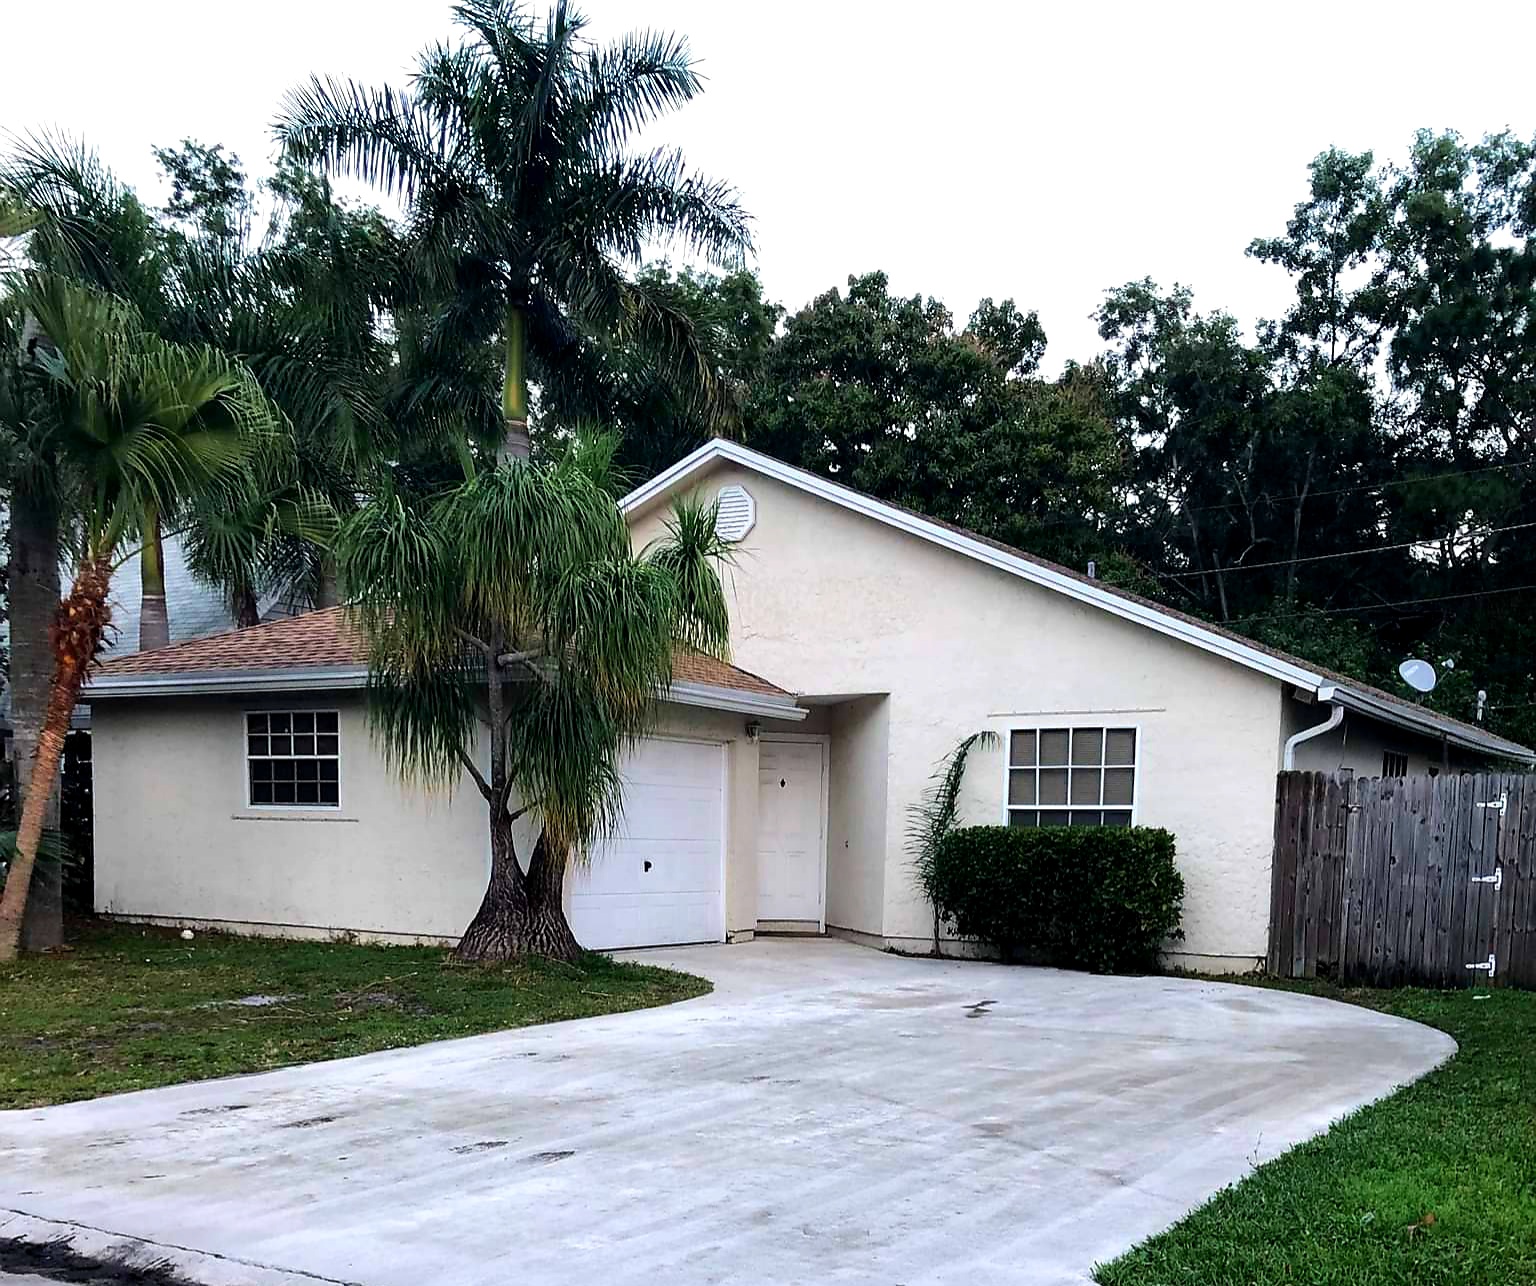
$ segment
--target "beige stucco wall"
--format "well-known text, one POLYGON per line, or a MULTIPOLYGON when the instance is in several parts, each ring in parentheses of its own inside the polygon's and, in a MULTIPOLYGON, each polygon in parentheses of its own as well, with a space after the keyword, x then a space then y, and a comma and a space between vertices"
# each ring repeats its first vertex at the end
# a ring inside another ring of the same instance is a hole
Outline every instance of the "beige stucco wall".
MULTIPOLYGON (((815 694, 885 693, 886 767, 884 794, 866 785, 862 800, 844 799, 830 826, 829 913, 871 923, 872 899, 879 897, 882 937, 891 945, 925 950, 931 938, 931 912, 913 884, 903 844, 907 810, 925 788, 935 764, 963 737, 981 728, 1133 724, 1141 732, 1138 823, 1168 827, 1176 834, 1187 887, 1184 954, 1218 963, 1250 963, 1265 954, 1273 801, 1282 695, 1280 683, 734 465, 720 465, 699 486, 705 496, 734 481, 757 500, 757 524, 739 546, 730 585, 734 661, 792 690, 815 694), (839 887, 838 835, 856 828, 884 847, 883 878, 877 882, 861 867, 854 887, 839 887)), ((963 820, 990 824, 1004 820, 1003 766, 1000 751, 975 756, 968 778, 963 820)), ((665 511, 636 514, 632 525, 638 544, 659 535, 665 511)), ((834 714, 832 756, 848 755, 848 717, 834 714)), ((863 771, 879 772, 866 738, 863 771)))
MULTIPOLYGON (((93 705, 96 907, 103 912, 129 917, 304 935, 354 933, 364 938, 452 940, 466 927, 481 898, 489 863, 484 803, 468 782, 450 796, 403 785, 370 739, 361 692, 243 698, 212 697, 99 701, 93 705), (242 712, 259 708, 339 710, 341 734, 341 807, 333 812, 257 810, 246 807, 242 712)), ((728 932, 753 929, 756 911, 757 745, 746 737, 743 715, 668 705, 659 734, 723 743, 727 746, 725 899, 728 932)))
POLYGON ((883 695, 846 701, 830 707, 826 917, 828 926, 876 936, 883 934, 887 843, 887 794, 889 770, 889 701, 883 695))

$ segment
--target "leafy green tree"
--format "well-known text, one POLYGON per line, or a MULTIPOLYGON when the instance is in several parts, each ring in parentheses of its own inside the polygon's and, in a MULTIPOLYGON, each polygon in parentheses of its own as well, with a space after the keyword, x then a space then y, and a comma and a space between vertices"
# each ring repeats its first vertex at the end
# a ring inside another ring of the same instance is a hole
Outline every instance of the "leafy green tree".
POLYGON ((1121 455, 1095 373, 1076 369, 1055 383, 1033 377, 1046 341, 1035 314, 1021 314, 1012 301, 983 300, 966 329, 956 333, 949 312, 934 299, 892 297, 884 273, 850 278, 847 293, 830 291, 790 318, 763 360, 745 412, 748 444, 879 497, 1048 556, 1078 563, 1099 549, 1099 532, 1122 480, 1121 455))
POLYGON ((216 241, 238 243, 249 240, 255 204, 239 156, 225 154, 222 145, 206 145, 185 138, 178 148, 154 148, 154 155, 172 186, 171 197, 162 213, 175 225, 179 225, 185 235, 210 237, 216 241))
POLYGON ((25 374, 37 382, 38 410, 13 448, 34 458, 25 467, 54 479, 62 509, 78 522, 73 584, 58 606, 51 635, 54 665, 44 720, 18 826, 16 853, 0 903, 0 961, 16 955, 35 862, 73 711, 110 619, 107 600, 114 563, 125 541, 142 534, 145 515, 174 509, 184 496, 223 487, 236 495, 247 485, 250 463, 278 434, 278 417, 249 373, 215 351, 168 344, 146 330, 123 301, 58 275, 28 273, 16 287, 18 307, 35 318, 47 342, 32 346, 25 374))
POLYGON ((610 425, 621 434, 616 464, 627 479, 639 482, 664 470, 714 435, 739 435, 744 410, 772 342, 783 308, 764 299, 757 274, 744 269, 722 275, 659 264, 643 268, 636 278, 644 289, 690 323, 700 358, 708 374, 712 397, 700 398, 698 386, 678 382, 642 348, 620 342, 605 344, 601 362, 581 364, 571 376, 544 390, 544 423, 566 434, 591 421, 610 425))
MULTIPOLYGON (((1122 438, 1134 450, 1136 505, 1127 523, 1130 548, 1164 573, 1164 595, 1222 621, 1238 622, 1270 605, 1277 594, 1289 600, 1306 589, 1313 556, 1378 542, 1383 503, 1369 486, 1387 475, 1386 443, 1376 428, 1371 391, 1355 367, 1314 362, 1298 365, 1280 346, 1246 342, 1233 318, 1224 314, 1199 315, 1187 290, 1161 291, 1148 280, 1110 291, 1098 315, 1101 335, 1112 343, 1103 364, 1116 396, 1122 438)), ((1337 592, 1356 570, 1331 568, 1317 572, 1318 583, 1337 592)))
POLYGON ((276 128, 289 156, 375 184, 405 202, 420 271, 443 301, 433 324, 466 346, 496 340, 503 355, 502 405, 507 453, 527 454, 530 374, 557 384, 563 367, 593 360, 592 339, 644 346, 670 371, 704 388, 711 383, 687 316, 625 272, 654 243, 671 243, 731 267, 749 245, 747 219, 730 188, 692 173, 678 150, 633 151, 633 138, 658 118, 690 101, 702 88, 684 40, 665 33, 638 33, 600 47, 583 37, 585 20, 563 0, 556 0, 542 28, 522 5, 508 0, 465 0, 452 10, 467 39, 421 53, 409 92, 317 78, 289 95, 276 128))
POLYGON ((1255 239, 1247 249, 1251 257, 1283 267, 1295 279, 1296 301, 1278 326, 1271 328, 1271 341, 1303 362, 1308 357, 1330 363, 1367 364, 1375 358, 1383 332, 1381 288, 1369 279, 1391 211, 1370 152, 1353 154, 1334 148, 1317 156, 1310 165, 1310 196, 1295 207, 1284 236, 1255 239))
MULTIPOLYGON (((161 331, 178 342, 204 342, 244 361, 285 416, 295 449, 275 461, 285 472, 265 474, 242 508, 201 505, 182 517, 184 540, 193 572, 225 589, 239 625, 255 624, 260 593, 278 590, 323 606, 335 601, 335 580, 326 548, 336 514, 350 511, 382 463, 399 457, 403 446, 389 399, 400 369, 384 323, 401 311, 399 238, 377 211, 340 206, 324 179, 284 165, 266 187, 267 229, 258 239, 250 229, 259 196, 246 188, 236 159, 190 141, 180 150, 159 152, 178 189, 198 193, 193 209, 198 225, 177 234, 169 264, 167 317, 161 331)), ((429 416, 425 421, 434 437, 447 433, 451 420, 429 416)))
MULTIPOLYGON (((1312 585, 1291 586, 1300 597, 1370 622, 1390 687, 1395 661, 1410 652, 1465 657, 1466 663, 1430 699, 1432 705, 1475 718, 1480 684, 1505 698, 1489 702, 1503 731, 1529 739, 1536 722, 1530 658, 1536 646, 1527 603, 1514 589, 1536 582, 1536 556, 1522 524, 1536 519, 1531 473, 1536 380, 1536 257, 1529 243, 1536 203, 1536 145, 1502 133, 1471 145, 1455 134, 1419 133, 1404 163, 1374 167, 1370 154, 1322 153, 1312 164, 1310 196, 1297 207, 1284 236, 1254 243, 1251 252, 1295 274, 1298 300, 1271 335, 1294 384, 1321 401, 1338 382, 1317 375, 1319 365, 1349 369, 1353 381, 1371 391, 1380 490, 1350 498, 1370 515, 1333 540, 1335 549, 1382 547, 1362 559, 1321 560, 1312 585), (1376 362, 1383 353, 1390 384, 1380 388, 1376 362)), ((1360 478, 1325 476, 1324 497, 1360 478)), ((1312 508, 1309 518, 1327 534, 1329 515, 1312 508)))
POLYGON ((409 503, 398 495, 378 495, 345 523, 338 544, 342 575, 354 593, 369 645, 371 716, 375 733, 405 778, 448 789, 467 775, 485 802, 493 862, 481 906, 456 947, 461 960, 502 960, 530 953, 572 961, 581 951, 563 912, 565 870, 586 856, 618 819, 621 804, 619 768, 623 751, 653 726, 659 701, 671 682, 674 648, 691 646, 723 656, 728 637, 726 607, 716 568, 726 553, 715 534, 713 509, 685 506, 675 510, 667 539, 636 555, 606 475, 614 444, 576 440, 558 459, 510 459, 428 502, 409 503), (515 850, 513 824, 526 815, 536 820, 538 837, 524 867, 515 850))

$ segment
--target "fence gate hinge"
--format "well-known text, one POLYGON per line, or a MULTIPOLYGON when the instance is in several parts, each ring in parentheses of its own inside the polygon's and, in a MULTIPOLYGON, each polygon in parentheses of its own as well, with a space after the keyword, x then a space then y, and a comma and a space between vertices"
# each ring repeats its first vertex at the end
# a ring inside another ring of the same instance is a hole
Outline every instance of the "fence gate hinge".
POLYGON ((1465 967, 1469 970, 1482 971, 1488 973, 1490 978, 1494 976, 1496 969, 1496 957, 1491 951, 1486 961, 1468 963, 1465 967))
POLYGON ((1503 815, 1507 809, 1508 799, 1507 790, 1501 794, 1497 800, 1477 803, 1475 807, 1493 810, 1503 815))
POLYGON ((1502 888, 1502 865, 1489 875, 1481 875, 1469 877, 1472 883, 1492 884, 1496 893, 1502 888))

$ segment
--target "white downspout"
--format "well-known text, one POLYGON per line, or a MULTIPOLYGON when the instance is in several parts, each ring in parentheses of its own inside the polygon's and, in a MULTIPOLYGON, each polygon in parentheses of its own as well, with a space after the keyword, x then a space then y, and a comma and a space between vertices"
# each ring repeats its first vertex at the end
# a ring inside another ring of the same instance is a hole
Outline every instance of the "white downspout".
POLYGON ((1314 726, 1303 729, 1294 734, 1286 740, 1283 752, 1283 771, 1294 771, 1296 749, 1301 743, 1325 734, 1339 727, 1344 717, 1344 706, 1334 703, 1336 689, 1332 687, 1322 687, 1317 690, 1318 702, 1331 704, 1330 714, 1326 720, 1314 726))

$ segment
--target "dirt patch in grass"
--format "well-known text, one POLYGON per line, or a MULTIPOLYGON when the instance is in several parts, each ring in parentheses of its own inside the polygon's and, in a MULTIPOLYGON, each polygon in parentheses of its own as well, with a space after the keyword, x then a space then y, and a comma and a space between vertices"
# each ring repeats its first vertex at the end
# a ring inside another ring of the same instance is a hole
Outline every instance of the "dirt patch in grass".
POLYGON ((333 1058, 534 1024, 651 1007, 705 994, 710 984, 691 975, 589 955, 576 967, 541 961, 503 967, 469 967, 452 964, 443 949, 284 941, 200 934, 189 943, 170 930, 92 924, 77 932, 71 951, 30 957, 0 967, 0 1108, 25 1108, 333 1058))
POLYGON ((1494 992, 1344 989, 1328 984, 1267 983, 1385 1011, 1441 1029, 1458 1041, 1459 1051, 1448 1063, 1386 1100, 1363 1109, 1224 1191, 1174 1227, 1096 1272, 1102 1286, 1483 1286, 1533 1286, 1536 1274, 1536 994, 1498 988, 1494 992))

